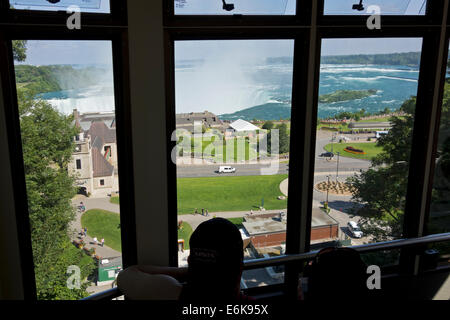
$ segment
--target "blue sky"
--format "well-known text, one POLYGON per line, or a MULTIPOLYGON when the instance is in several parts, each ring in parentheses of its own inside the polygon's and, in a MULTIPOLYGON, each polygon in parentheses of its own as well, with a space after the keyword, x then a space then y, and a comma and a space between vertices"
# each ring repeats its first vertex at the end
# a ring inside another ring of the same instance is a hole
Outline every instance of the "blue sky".
MULTIPOLYGON (((176 6, 175 5, 176 14, 219 14, 223 15, 230 14, 257 14, 290 15, 295 14, 295 0, 226 0, 227 3, 232 3, 236 6, 234 10, 228 12, 222 9, 222 0, 175 0, 176 6)), ((365 12, 370 5, 379 5, 382 14, 400 14, 415 15, 419 14, 421 9, 424 9, 425 0, 364 0, 363 3, 366 10, 360 12, 352 9, 352 5, 359 2, 358 0, 325 0, 325 4, 324 8, 325 14, 368 14, 365 12)))
POLYGON ((365 10, 361 11, 353 10, 352 7, 353 4, 360 3, 356 0, 325 0, 324 7, 324 14, 344 14, 346 15, 367 14, 367 10, 369 6, 374 5, 380 6, 381 14, 413 15, 424 14, 426 0, 364 0, 363 3, 365 10))
POLYGON ((223 15, 230 14, 266 14, 281 15, 286 14, 291 15, 295 14, 295 0, 226 0, 226 3, 231 3, 235 5, 235 9, 232 11, 225 11, 222 7, 223 5, 221 0, 179 0, 175 2, 175 14, 219 14, 223 15), (182 4, 182 7, 181 7, 177 4, 182 4))
MULTIPOLYGON (((220 60, 224 57, 234 57, 241 60, 249 59, 248 61, 280 56, 293 56, 293 40, 237 40, 217 41, 177 41, 175 48, 175 60, 194 59, 220 60)), ((23 63, 35 65, 58 64, 112 64, 112 50, 110 41, 93 41, 29 40, 27 46, 27 60, 23 63)), ((368 54, 402 52, 420 51, 422 40, 418 38, 380 38, 378 39, 324 39, 322 43, 322 55, 368 54)))
POLYGON ((112 46, 110 41, 77 41, 49 40, 31 40, 27 42, 27 58, 24 64, 38 65, 59 64, 105 64, 112 65, 112 46))

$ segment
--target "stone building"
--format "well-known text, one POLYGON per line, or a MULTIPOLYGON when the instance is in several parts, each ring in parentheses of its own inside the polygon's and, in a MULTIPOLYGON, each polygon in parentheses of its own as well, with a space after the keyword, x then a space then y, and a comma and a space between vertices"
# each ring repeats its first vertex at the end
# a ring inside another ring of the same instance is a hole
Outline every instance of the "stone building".
POLYGON ((119 191, 118 180, 118 172, 117 149, 115 126, 115 116, 114 112, 102 113, 91 113, 79 114, 77 110, 74 110, 74 124, 79 127, 81 132, 74 138, 76 146, 68 169, 73 172, 77 178, 76 183, 79 188, 79 192, 86 195, 90 195, 94 197, 103 197, 119 191))

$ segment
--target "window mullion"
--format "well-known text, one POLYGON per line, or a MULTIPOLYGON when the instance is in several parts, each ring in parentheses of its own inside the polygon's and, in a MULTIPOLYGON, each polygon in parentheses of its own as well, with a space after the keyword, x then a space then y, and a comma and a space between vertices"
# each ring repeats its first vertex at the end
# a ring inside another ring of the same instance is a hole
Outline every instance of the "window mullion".
MULTIPOLYGON (((442 24, 440 33, 431 33, 424 36, 423 45, 419 83, 417 98, 409 172, 408 187, 405 206, 404 227, 404 238, 423 236, 425 221, 427 215, 429 199, 431 195, 429 191, 432 171, 431 167, 434 161, 433 147, 436 143, 435 132, 440 105, 441 94, 439 88, 441 88, 445 79, 445 62, 447 46, 446 25, 449 0, 446 0, 442 12, 441 20, 442 24)), ((408 249, 402 249, 400 264, 403 272, 416 274, 418 270, 419 259, 415 252, 408 249)))

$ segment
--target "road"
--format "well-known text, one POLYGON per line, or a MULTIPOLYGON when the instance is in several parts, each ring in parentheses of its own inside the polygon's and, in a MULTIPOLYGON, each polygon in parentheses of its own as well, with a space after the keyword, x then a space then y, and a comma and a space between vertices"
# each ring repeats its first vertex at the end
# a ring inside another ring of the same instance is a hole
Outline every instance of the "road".
MULTIPOLYGON (((197 165, 177 165, 177 177, 181 178, 190 177, 212 177, 219 176, 221 175, 215 172, 218 170, 219 164, 199 164, 197 165)), ((324 146, 330 142, 330 138, 325 138, 317 140, 316 147, 315 174, 320 175, 324 173, 335 172, 337 171, 337 156, 331 159, 319 157, 319 155, 324 152, 324 146)), ((235 173, 228 173, 222 175, 231 176, 238 176, 261 175, 261 168, 269 168, 270 164, 266 163, 262 164, 253 163, 245 164, 235 163, 230 165, 237 169, 235 173)), ((340 156, 339 159, 339 172, 359 172, 361 169, 366 170, 370 167, 370 162, 366 160, 362 160, 340 156)), ((288 174, 288 163, 279 163, 279 168, 276 174, 288 174)))
MULTIPOLYGON (((244 164, 236 163, 230 165, 236 168, 236 173, 219 174, 216 172, 220 164, 177 165, 177 177, 181 178, 190 177, 207 177, 230 176, 240 176, 261 175, 261 168, 270 168, 270 164, 266 163, 263 164, 253 163, 244 164)), ((330 143, 330 135, 318 137, 316 141, 316 153, 314 169, 315 174, 314 181, 314 185, 319 182, 325 180, 328 174, 331 180, 336 180, 336 174, 338 166, 338 161, 337 156, 331 159, 320 157, 321 153, 325 152, 324 146, 330 143)), ((331 210, 330 215, 339 222, 340 226, 341 232, 351 236, 347 228, 347 223, 351 220, 358 222, 359 217, 354 217, 349 213, 349 209, 355 205, 351 200, 351 196, 334 195, 330 193, 328 197, 329 206, 331 210)), ((361 170, 367 170, 370 166, 370 161, 339 156, 339 163, 338 180, 343 181, 361 170)), ((326 200, 326 193, 320 192, 314 188, 313 195, 313 207, 321 207, 326 200)), ((290 171, 287 161, 279 164, 279 168, 277 174, 286 174, 290 171)), ((370 240, 364 236, 362 239, 352 238, 352 244, 362 244, 370 240)), ((244 216, 244 213, 238 212, 236 216, 244 216)), ((359 143, 367 137, 361 136, 359 143)), ((187 218, 186 216, 179 216, 180 219, 187 218)), ((196 225, 199 221, 191 221, 196 225)))

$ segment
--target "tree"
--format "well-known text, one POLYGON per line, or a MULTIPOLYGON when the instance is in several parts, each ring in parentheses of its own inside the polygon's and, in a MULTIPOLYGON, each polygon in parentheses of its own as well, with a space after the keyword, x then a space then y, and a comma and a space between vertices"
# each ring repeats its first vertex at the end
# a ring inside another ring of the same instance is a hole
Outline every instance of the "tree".
POLYGON ((49 104, 43 101, 35 100, 31 92, 18 90, 18 96, 20 121, 29 214, 38 299, 76 299, 86 296, 87 282, 79 289, 71 290, 67 288, 67 266, 76 265, 80 267, 82 278, 86 278, 94 268, 93 260, 71 244, 69 237, 69 224, 74 218, 74 210, 71 204, 71 200, 76 193, 74 177, 68 173, 68 165, 74 150, 73 137, 78 133, 78 129, 72 125, 72 116, 64 116, 57 111, 49 104))
POLYGON ((377 146, 383 147, 383 151, 372 160, 372 167, 359 175, 348 178, 347 182, 351 184, 354 190, 352 200, 364 204, 356 210, 362 217, 360 224, 364 232, 371 235, 377 241, 381 241, 401 237, 404 208, 408 177, 408 165, 411 152, 412 138, 412 130, 414 122, 415 97, 411 97, 403 103, 401 110, 408 114, 404 117, 394 117, 390 119, 392 127, 388 134, 380 138, 377 142, 377 146))
POLYGON ((15 61, 19 61, 21 62, 26 60, 26 47, 27 41, 25 40, 13 40, 12 43, 13 57, 15 61))
POLYGON ((279 153, 281 154, 290 152, 289 151, 289 136, 287 132, 287 127, 286 123, 283 123, 279 125, 278 124, 277 128, 279 131, 279 153))
MULTIPOLYGON (((77 299, 87 296, 86 288, 89 283, 84 281, 79 289, 68 289, 67 284, 67 268, 72 265, 79 266, 81 273, 81 280, 85 279, 91 274, 95 267, 93 259, 74 246, 69 240, 69 225, 76 215, 70 201, 76 193, 75 178, 68 173, 68 165, 75 147, 73 138, 79 131, 72 123, 74 117, 63 115, 53 108, 49 103, 35 99, 35 93, 30 90, 24 90, 18 89, 18 102, 28 206, 31 231, 33 258, 34 262, 37 294, 38 299, 77 299)), ((13 46, 17 59, 24 59, 26 48, 24 44, 13 46)))
MULTIPOLYGON (((275 129, 278 130, 278 154, 281 154, 289 152, 289 136, 287 132, 287 124, 283 123, 276 126, 275 129)), ((268 134, 262 139, 265 139, 265 142, 267 146, 267 153, 270 154, 272 153, 272 135, 273 129, 268 132, 268 134)))
POLYGON ((269 120, 270 121, 267 121, 263 124, 262 129, 269 130, 270 130, 274 127, 274 123, 273 122, 269 120))

